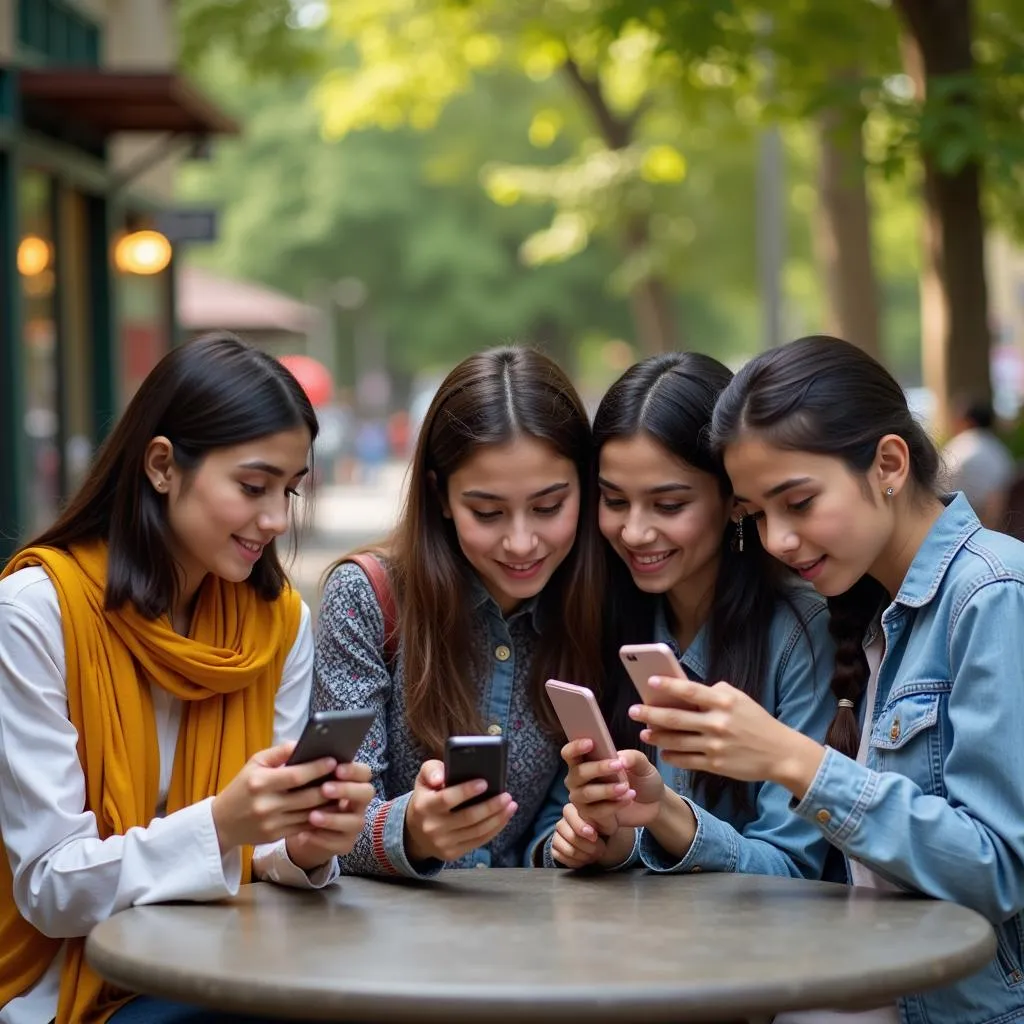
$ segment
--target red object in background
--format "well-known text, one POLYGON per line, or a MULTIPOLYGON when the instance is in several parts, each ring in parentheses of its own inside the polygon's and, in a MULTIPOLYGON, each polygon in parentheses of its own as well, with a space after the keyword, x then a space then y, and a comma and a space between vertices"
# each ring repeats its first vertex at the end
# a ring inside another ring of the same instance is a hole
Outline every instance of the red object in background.
POLYGON ((313 406, 319 406, 327 404, 333 396, 333 383, 330 372, 322 363, 306 355, 294 354, 279 357, 279 362, 287 368, 299 382, 313 406))

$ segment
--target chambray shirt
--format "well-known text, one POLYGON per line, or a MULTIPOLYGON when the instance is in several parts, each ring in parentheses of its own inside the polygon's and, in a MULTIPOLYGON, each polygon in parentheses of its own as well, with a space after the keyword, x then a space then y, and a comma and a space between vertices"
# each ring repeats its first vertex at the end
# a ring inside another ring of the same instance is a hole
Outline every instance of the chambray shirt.
POLYGON ((400 646, 391 672, 384 660, 384 620, 371 583, 356 563, 344 563, 333 571, 325 587, 316 641, 315 676, 311 704, 313 711, 371 707, 377 715, 355 759, 370 765, 376 794, 367 811, 365 826, 352 852, 339 860, 342 873, 361 875, 400 875, 429 878, 445 868, 531 866, 542 843, 550 835, 569 796, 564 786, 565 766, 558 752, 565 741, 543 732, 531 705, 527 684, 541 627, 537 599, 525 603, 506 618, 481 584, 474 586, 472 631, 465 639, 467 654, 488 667, 479 684, 479 714, 490 732, 507 737, 508 791, 519 807, 510 822, 491 842, 450 863, 433 860, 411 863, 404 846, 404 815, 420 766, 430 756, 418 745, 407 729, 403 656, 400 646))
POLYGON ((945 498, 947 505, 917 553, 896 596, 880 617, 886 648, 879 668, 876 699, 866 715, 870 738, 865 766, 829 748, 810 788, 793 810, 844 853, 903 889, 955 902, 978 911, 997 927, 998 955, 980 972, 953 985, 898 1000, 903 1024, 992 1024, 1024 1020, 1024 543, 982 527, 963 494, 945 498))
MULTIPOLYGON (((691 805, 697 822, 695 839, 682 859, 669 855, 646 828, 639 831, 638 851, 641 864, 656 872, 722 871, 822 879, 830 847, 815 824, 792 814, 789 790, 770 782, 749 783, 747 807, 739 806, 728 791, 712 804, 702 804, 700 791, 694 792, 692 773, 659 761, 659 769, 668 784, 691 805)), ((837 709, 830 685, 834 662, 834 646, 829 633, 826 602, 811 590, 794 586, 792 594, 796 610, 784 601, 779 603, 770 626, 768 668, 760 703, 779 721, 821 742, 837 709)), ((708 680, 707 626, 702 628, 685 652, 681 652, 667 624, 664 601, 658 607, 654 640, 669 644, 691 679, 711 683, 718 680, 708 680)))

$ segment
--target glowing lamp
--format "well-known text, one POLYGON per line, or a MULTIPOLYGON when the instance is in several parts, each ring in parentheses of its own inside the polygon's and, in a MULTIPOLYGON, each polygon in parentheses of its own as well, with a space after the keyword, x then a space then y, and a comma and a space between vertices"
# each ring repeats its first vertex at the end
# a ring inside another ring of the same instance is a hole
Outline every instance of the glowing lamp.
POLYGON ((162 233, 152 230, 139 230, 122 236, 115 245, 114 260, 116 266, 121 272, 140 275, 151 275, 159 273, 165 269, 170 262, 172 254, 172 245, 162 233))
POLYGON ((49 265, 51 258, 51 249, 49 243, 38 236, 28 235, 21 240, 17 252, 17 267, 20 274, 25 277, 33 277, 43 272, 49 265))

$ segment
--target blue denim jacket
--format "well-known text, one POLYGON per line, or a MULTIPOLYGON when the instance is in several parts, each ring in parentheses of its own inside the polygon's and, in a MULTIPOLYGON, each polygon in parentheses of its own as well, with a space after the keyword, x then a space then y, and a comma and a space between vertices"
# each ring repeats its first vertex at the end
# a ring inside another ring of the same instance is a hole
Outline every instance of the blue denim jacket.
POLYGON ((885 653, 880 666, 876 699, 867 716, 871 742, 865 767, 829 748, 809 791, 793 808, 850 858, 856 858, 903 889, 957 902, 981 913, 997 927, 998 955, 984 970, 952 986, 904 998, 898 1003, 903 1024, 992 1024, 1024 1020, 1024 698, 1024 543, 983 528, 962 493, 952 497, 920 548, 893 603, 882 613, 885 653))
MULTIPOLYGON (((698 823, 693 845, 681 860, 667 854, 647 830, 640 830, 639 858, 648 869, 665 872, 722 871, 822 879, 830 848, 816 825, 791 813, 789 790, 772 783, 749 784, 747 807, 738 806, 728 793, 713 804, 702 804, 699 792, 695 795, 690 773, 665 764, 658 765, 667 782, 692 806, 698 823)), ((825 601, 809 588, 793 587, 793 598, 800 616, 786 603, 781 601, 770 626, 769 673, 760 699, 764 707, 782 722, 822 742, 837 705, 829 686, 835 658, 825 601)), ((682 655, 669 629, 662 604, 657 617, 654 640, 670 644, 690 677, 706 682, 708 669, 706 632, 703 628, 682 655)))

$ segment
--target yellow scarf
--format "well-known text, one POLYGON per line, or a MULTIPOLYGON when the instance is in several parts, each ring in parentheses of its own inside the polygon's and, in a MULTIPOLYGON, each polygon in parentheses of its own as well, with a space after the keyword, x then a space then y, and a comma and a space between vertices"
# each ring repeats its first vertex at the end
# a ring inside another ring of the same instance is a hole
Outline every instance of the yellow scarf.
MULTIPOLYGON (((25 549, 6 566, 3 576, 32 565, 42 565, 57 589, 62 617, 69 716, 79 735, 78 752, 86 783, 86 808, 94 813, 101 839, 149 824, 156 812, 159 783, 159 752, 148 680, 186 702, 165 810, 169 813, 218 793, 232 780, 252 754, 273 744, 274 702, 287 655, 297 635, 301 604, 297 594, 287 588, 275 603, 262 600, 251 587, 208 576, 199 593, 190 637, 175 634, 167 617, 149 621, 130 604, 115 612, 103 610, 108 552, 105 543, 72 546, 70 553, 47 547, 25 549)), ((10 863, 4 851, 0 857, 0 1007, 27 990, 43 975, 62 946, 61 940, 46 937, 21 917, 15 904, 10 863)), ((62 971, 57 1024, 89 1024, 105 1021, 128 996, 103 982, 84 962, 84 938, 69 939, 62 971)), ((250 878, 252 848, 243 849, 242 882, 250 878)))

